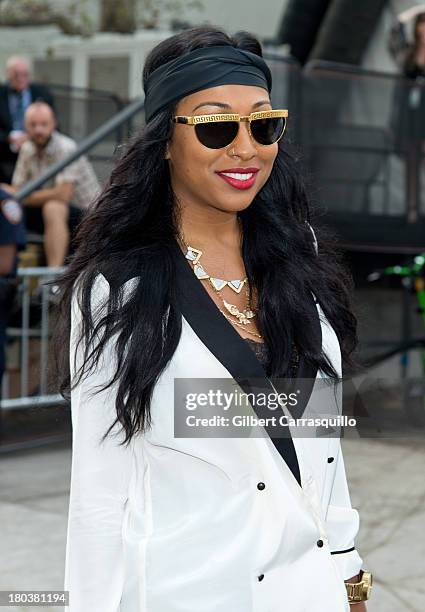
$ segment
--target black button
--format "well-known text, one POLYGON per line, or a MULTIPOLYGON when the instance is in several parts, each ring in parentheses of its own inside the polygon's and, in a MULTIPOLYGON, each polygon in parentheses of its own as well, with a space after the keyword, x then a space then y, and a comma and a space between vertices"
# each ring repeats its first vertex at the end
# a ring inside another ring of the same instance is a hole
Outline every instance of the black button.
POLYGON ((327 461, 329 462, 327 463, 332 463, 334 461, 334 457, 328 457, 327 461))
POLYGON ((259 482, 257 485, 257 487, 259 490, 263 490, 265 488, 265 484, 263 482, 259 482))
POLYGON ((317 546, 319 547, 323 547, 324 544, 323 540, 319 539, 317 542, 317 546))
POLYGON ((264 574, 260 574, 258 577, 258 581, 262 581, 264 577, 264 574))

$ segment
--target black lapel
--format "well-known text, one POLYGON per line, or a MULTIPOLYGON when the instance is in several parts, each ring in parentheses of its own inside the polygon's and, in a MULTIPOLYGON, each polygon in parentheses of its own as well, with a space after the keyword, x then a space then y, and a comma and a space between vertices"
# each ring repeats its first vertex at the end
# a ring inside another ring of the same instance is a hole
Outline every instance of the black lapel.
MULTIPOLYGON (((274 389, 261 363, 257 358, 254 352, 226 318, 221 314, 216 305, 195 275, 191 266, 185 257, 177 242, 173 242, 173 251, 175 251, 177 296, 178 305, 182 314, 200 339, 223 365, 246 393, 273 393, 274 389)), ((276 428, 264 427, 272 442, 290 469, 297 482, 301 485, 300 470, 293 442, 288 428, 283 426, 279 433, 279 437, 276 437, 276 428)), ((315 378, 317 372, 301 357, 298 377, 309 378, 315 378)), ((253 408, 259 418, 270 417, 270 411, 256 402, 253 408)), ((302 413, 309 398, 308 393, 302 393, 304 407, 299 407, 302 413)), ((321 332, 320 323, 317 316, 316 336, 319 331, 318 339, 321 343, 321 332)), ((312 298, 312 306, 317 314, 316 307, 312 298)))

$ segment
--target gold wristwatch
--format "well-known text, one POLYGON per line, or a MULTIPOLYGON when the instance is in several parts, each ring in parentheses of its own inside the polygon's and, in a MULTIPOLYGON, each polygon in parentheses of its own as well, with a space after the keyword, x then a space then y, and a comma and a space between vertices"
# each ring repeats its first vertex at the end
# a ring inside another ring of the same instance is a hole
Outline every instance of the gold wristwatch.
POLYGON ((348 601, 351 603, 360 602, 369 599, 371 593, 372 585, 372 575, 370 572, 361 570, 359 575, 360 581, 356 583, 345 583, 348 596, 348 601))

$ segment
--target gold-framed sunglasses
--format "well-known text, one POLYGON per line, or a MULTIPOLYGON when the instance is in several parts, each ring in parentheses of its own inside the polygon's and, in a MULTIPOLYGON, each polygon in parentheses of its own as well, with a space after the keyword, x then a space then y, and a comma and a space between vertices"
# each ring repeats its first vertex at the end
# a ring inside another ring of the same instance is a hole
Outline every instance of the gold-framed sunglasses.
POLYGON ((278 109, 274 110, 253 112, 249 115, 243 116, 236 114, 217 114, 186 116, 174 116, 172 122, 193 126, 198 140, 205 146, 212 149, 219 149, 231 145, 237 137, 241 122, 247 122, 250 136, 258 145, 267 146, 277 143, 284 136, 288 114, 288 109, 278 109))

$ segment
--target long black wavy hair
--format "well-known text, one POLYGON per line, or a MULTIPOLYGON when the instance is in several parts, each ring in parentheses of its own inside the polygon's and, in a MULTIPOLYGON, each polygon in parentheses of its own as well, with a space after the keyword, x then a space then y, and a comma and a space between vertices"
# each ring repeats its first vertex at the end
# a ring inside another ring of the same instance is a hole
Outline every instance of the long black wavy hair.
MULTIPOLYGON (((116 419, 104 435, 103 440, 119 420, 125 432, 124 444, 151 425, 150 403, 154 386, 175 352, 182 331, 181 316, 176 304, 175 266, 171 246, 178 233, 178 207, 171 187, 168 163, 164 158, 167 143, 173 133, 173 108, 168 108, 153 118, 127 146, 102 192, 81 223, 76 238, 76 251, 59 283, 62 295, 55 340, 60 389, 63 397, 69 397, 70 389, 96 368, 106 343, 110 342, 116 349, 116 372, 103 389, 116 384, 116 419), (70 313, 73 287, 78 278, 82 326, 79 338, 84 363, 71 382, 69 368, 70 313), (90 298, 93 282, 101 272, 111 285, 109 299, 102 316, 92 317, 90 298), (122 300, 122 284, 132 277, 138 277, 139 281, 127 300, 122 300)), ((352 281, 334 247, 334 243, 323 240, 319 231, 319 256, 315 254, 311 233, 306 222, 311 220, 305 183, 298 168, 298 162, 282 138, 270 178, 248 207, 239 213, 243 230, 242 253, 249 282, 258 293, 258 326, 271 352, 270 377, 285 377, 289 372, 292 342, 296 343, 299 352, 332 379, 339 377, 324 353, 317 351, 312 340, 312 323, 306 304, 306 292, 313 291, 339 339, 344 367, 353 366, 352 353, 356 345, 356 319, 350 307, 352 281)), ((186 30, 161 42, 148 54, 143 73, 144 83, 151 72, 164 63, 194 49, 214 45, 230 45, 262 55, 260 42, 248 32, 239 32, 232 36, 217 28, 206 26, 186 30)))

